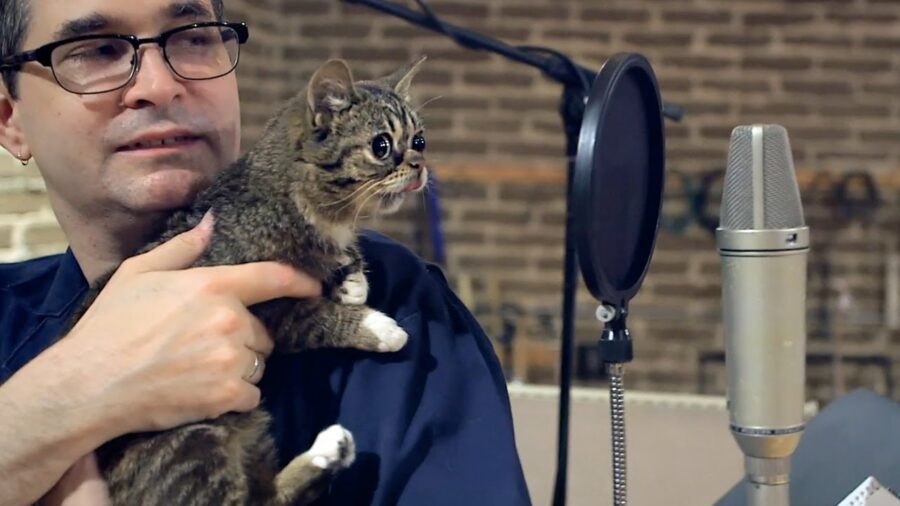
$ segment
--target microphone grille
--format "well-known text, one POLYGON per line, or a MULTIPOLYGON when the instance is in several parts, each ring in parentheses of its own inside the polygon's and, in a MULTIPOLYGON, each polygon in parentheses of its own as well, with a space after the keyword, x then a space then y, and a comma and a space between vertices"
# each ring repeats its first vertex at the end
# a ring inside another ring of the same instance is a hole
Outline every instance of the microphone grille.
POLYGON ((736 230, 760 230, 805 227, 802 208, 787 131, 781 125, 747 125, 735 127, 732 133, 724 184, 720 221, 721 228, 736 230))

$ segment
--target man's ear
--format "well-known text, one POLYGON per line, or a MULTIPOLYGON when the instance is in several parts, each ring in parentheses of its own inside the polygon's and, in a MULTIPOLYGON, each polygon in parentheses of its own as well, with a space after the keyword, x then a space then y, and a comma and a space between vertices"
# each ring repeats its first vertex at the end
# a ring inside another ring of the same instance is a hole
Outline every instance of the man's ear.
POLYGON ((18 114, 18 109, 16 101, 12 99, 5 85, 0 85, 0 144, 15 157, 21 160, 27 160, 31 158, 31 153, 20 125, 18 114))
POLYGON ((308 116, 313 127, 318 128, 330 121, 333 116, 340 112, 349 108, 356 97, 356 93, 351 72, 347 64, 342 60, 334 59, 327 62, 317 69, 310 80, 307 90, 307 100, 308 116))

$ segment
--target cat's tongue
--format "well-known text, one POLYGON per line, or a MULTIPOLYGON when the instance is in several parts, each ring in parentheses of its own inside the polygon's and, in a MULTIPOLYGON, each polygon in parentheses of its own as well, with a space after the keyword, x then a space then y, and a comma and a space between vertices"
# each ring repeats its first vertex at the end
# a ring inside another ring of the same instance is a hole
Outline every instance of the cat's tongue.
POLYGON ((423 184, 421 180, 420 179, 416 179, 405 186, 402 190, 404 192, 408 192, 418 190, 423 184))

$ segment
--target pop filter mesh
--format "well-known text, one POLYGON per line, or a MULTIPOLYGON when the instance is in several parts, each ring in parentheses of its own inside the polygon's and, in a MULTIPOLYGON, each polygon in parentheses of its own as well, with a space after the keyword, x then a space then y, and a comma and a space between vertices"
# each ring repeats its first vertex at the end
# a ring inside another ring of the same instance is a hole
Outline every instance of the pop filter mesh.
POLYGON ((633 119, 647 113, 635 110, 635 104, 644 104, 634 73, 628 73, 620 81, 609 98, 607 121, 602 130, 603 134, 598 155, 602 169, 594 172, 595 208, 594 221, 597 235, 593 249, 594 257, 607 276, 609 283, 618 290, 626 290, 643 271, 646 255, 638 254, 645 228, 639 224, 643 224, 647 210, 647 174, 642 174, 634 167, 646 167, 649 162, 649 148, 644 123, 633 119))

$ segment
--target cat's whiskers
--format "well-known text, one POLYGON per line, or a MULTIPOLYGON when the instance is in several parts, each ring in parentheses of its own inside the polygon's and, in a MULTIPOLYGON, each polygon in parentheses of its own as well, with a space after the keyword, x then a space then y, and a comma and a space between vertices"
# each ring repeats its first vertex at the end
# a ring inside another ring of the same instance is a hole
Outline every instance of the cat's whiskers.
POLYGON ((368 181, 355 190, 350 194, 340 199, 330 203, 322 204, 322 207, 327 207, 341 203, 353 198, 355 196, 360 192, 364 190, 369 186, 375 185, 379 181, 368 181))
MULTIPOLYGON (((363 198, 363 205, 372 195, 376 195, 380 191, 382 186, 384 186, 384 181, 375 180, 367 183, 364 186, 366 191, 360 192, 354 192, 355 197, 335 211, 335 214, 338 215, 345 209, 351 205, 355 204, 361 198, 363 198), (371 191, 371 195, 365 195, 371 191)), ((362 204, 358 207, 361 208, 362 204)))
POLYGON ((378 194, 377 190, 371 194, 359 205, 353 221, 351 227, 353 229, 355 229, 357 221, 358 221, 360 213, 370 199, 378 194))

